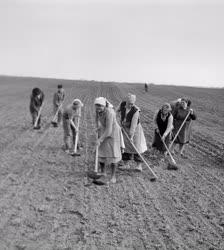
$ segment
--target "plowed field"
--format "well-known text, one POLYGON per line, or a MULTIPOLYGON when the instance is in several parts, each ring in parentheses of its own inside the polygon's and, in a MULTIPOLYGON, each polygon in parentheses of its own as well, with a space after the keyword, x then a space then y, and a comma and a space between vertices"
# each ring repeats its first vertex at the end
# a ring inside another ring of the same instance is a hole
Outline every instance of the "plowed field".
POLYGON ((209 89, 152 85, 148 93, 144 93, 144 85, 70 81, 45 79, 0 77, 0 153, 1 157, 0 180, 0 250, 8 249, 27 250, 118 249, 145 249, 170 250, 175 249, 224 250, 224 89, 209 89), (89 185, 89 181, 86 176, 86 172, 94 167, 94 98, 98 96, 106 96, 115 107, 128 92, 134 92, 137 96, 137 104, 141 109, 141 121, 146 137, 149 149, 144 155, 158 177, 157 182, 150 182, 148 169, 144 166, 141 174, 130 169, 117 172, 117 183, 103 186, 89 185), (155 158, 150 149, 153 134, 152 121, 154 112, 166 101, 170 101, 183 96, 189 96, 192 101, 192 107, 197 114, 198 118, 193 125, 192 139, 186 151, 187 159, 175 156, 180 167, 178 171, 169 171, 165 162, 160 158, 155 158), (84 102, 80 130, 80 140, 83 146, 80 157, 69 156, 62 150, 63 142, 63 134, 62 127, 53 128, 50 123, 53 116, 52 99, 58 83, 63 83, 66 93, 66 105, 75 98, 79 98, 84 102), (29 111, 29 98, 31 91, 34 86, 40 87, 46 95, 43 111, 43 125, 40 131, 32 129, 29 111))

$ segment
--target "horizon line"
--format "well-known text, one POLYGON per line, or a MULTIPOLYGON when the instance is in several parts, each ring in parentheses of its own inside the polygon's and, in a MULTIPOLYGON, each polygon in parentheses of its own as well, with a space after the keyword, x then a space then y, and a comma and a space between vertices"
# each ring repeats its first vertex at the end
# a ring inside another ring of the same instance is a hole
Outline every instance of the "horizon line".
POLYGON ((146 83, 150 85, 156 85, 169 86, 180 87, 199 88, 218 89, 223 89, 224 87, 224 86, 218 86, 214 87, 208 86, 202 86, 194 85, 196 86, 182 84, 180 85, 170 83, 166 84, 161 83, 157 83, 150 81, 142 81, 136 82, 125 81, 103 80, 95 80, 91 79, 91 80, 83 78, 78 79, 68 78, 61 78, 49 77, 39 76, 35 76, 25 75, 27 76, 19 75, 14 75, 0 74, 0 77, 4 77, 21 78, 26 78, 43 79, 47 79, 69 81, 77 81, 94 82, 107 83, 126 84, 144 84, 146 83))

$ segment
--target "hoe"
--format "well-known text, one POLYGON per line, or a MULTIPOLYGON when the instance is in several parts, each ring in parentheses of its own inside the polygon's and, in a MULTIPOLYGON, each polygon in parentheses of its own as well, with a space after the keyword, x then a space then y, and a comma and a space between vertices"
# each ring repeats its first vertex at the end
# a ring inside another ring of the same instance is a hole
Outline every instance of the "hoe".
MULTIPOLYGON (((97 185, 104 185, 107 183, 104 181, 99 179, 103 176, 103 174, 98 172, 98 146, 96 146, 95 160, 95 164, 94 171, 88 171, 87 176, 91 179, 93 179, 93 183, 97 185)), ((98 139, 98 136, 97 137, 98 139)))
POLYGON ((41 112, 43 105, 43 103, 39 110, 38 115, 35 121, 34 127, 32 128, 37 129, 41 129, 39 128, 41 127, 37 126, 39 118, 40 118, 41 112))
POLYGON ((168 153, 171 159, 172 163, 169 162, 167 168, 167 169, 172 170, 177 170, 178 168, 178 167, 175 160, 170 152, 170 151, 167 146, 165 142, 164 143, 164 139, 163 141, 162 138, 160 134, 159 132, 159 134, 160 138, 163 143, 163 144, 166 149, 166 150, 168 153))
POLYGON ((77 153, 78 138, 79 136, 79 123, 80 119, 78 116, 77 129, 75 140, 74 151, 71 155, 74 156, 80 156, 80 153, 77 153))
POLYGON ((54 127, 57 127, 57 122, 56 121, 58 113, 63 104, 64 103, 61 103, 56 112, 51 122, 54 127))
POLYGON ((138 151, 138 150, 131 140, 130 139, 127 133, 123 127, 122 129, 123 133, 128 140, 129 142, 132 146, 141 159, 145 164, 148 168, 150 172, 151 176, 150 177, 150 181, 155 181, 157 178, 156 174, 155 174, 149 165, 144 158, 138 151))

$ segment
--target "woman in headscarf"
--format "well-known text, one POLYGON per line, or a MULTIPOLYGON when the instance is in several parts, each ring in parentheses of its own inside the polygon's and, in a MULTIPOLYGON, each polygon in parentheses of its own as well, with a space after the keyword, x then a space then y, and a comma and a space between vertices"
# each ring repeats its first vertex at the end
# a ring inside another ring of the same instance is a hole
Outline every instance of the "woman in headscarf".
POLYGON ((39 115, 39 119, 38 116, 38 115, 41 110, 41 108, 43 104, 44 99, 44 95, 43 91, 42 91, 38 88, 33 88, 32 93, 30 99, 30 111, 32 118, 32 123, 34 126, 36 122, 37 124, 37 126, 33 128, 38 129, 42 128, 41 127, 41 115, 39 115), (38 121, 36 120, 38 119, 38 121))
POLYGON ((121 151, 124 147, 121 129, 117 122, 116 118, 116 114, 113 108, 109 104, 107 108, 107 102, 106 98, 102 97, 97 97, 94 102, 96 111, 96 123, 98 134, 98 138, 96 143, 99 148, 98 150, 99 154, 99 159, 100 169, 103 174, 106 175, 106 165, 110 165, 112 170, 111 181, 112 183, 116 183, 116 170, 117 164, 121 159, 121 151))
POLYGON ((171 152, 174 153, 174 150, 177 144, 179 144, 179 151, 180 155, 184 158, 186 158, 187 157, 183 154, 185 146, 185 145, 189 143, 191 134, 191 122, 192 120, 196 120, 196 116, 193 110, 193 109, 190 108, 191 102, 189 99, 185 98, 181 98, 180 106, 174 110, 173 116, 174 120, 173 138, 174 138, 182 124, 186 117, 188 116, 188 117, 185 123, 179 133, 175 141, 174 142, 172 149, 171 147, 171 152))
MULTIPOLYGON (((132 94, 129 93, 127 97, 126 102, 123 102, 121 106, 120 104, 120 109, 116 111, 121 112, 121 123, 123 128, 126 132, 130 139, 133 143, 137 149, 140 154, 144 153, 147 149, 146 139, 145 138, 144 134, 143 129, 140 122, 140 110, 135 104, 136 100, 136 96, 132 94)), ((134 160, 137 164, 137 170, 142 171, 142 161, 141 159, 128 140, 124 134, 125 151, 122 155, 122 160, 126 163, 133 158, 131 157, 134 156, 134 160)))
POLYGON ((170 141, 170 132, 172 131, 173 127, 173 117, 171 113, 171 105, 168 103, 164 103, 159 111, 156 112, 153 119, 155 127, 154 138, 152 145, 152 147, 164 153, 166 152, 166 149, 163 142, 169 147, 170 141))
POLYGON ((63 112, 63 120, 64 138, 65 148, 65 152, 70 154, 73 155, 75 150, 75 142, 78 130, 78 120, 80 119, 81 115, 81 108, 83 107, 83 103, 78 99, 74 99, 72 103, 73 104, 68 105, 63 112), (71 142, 72 140, 72 144, 71 142))

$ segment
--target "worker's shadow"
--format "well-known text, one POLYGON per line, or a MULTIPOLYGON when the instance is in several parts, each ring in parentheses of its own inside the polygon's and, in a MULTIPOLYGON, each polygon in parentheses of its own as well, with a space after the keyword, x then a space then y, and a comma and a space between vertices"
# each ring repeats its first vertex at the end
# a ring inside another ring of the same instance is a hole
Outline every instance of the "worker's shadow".
POLYGON ((131 176, 136 176, 136 174, 141 174, 141 172, 133 168, 126 169, 118 168, 117 169, 117 174, 119 174, 121 176, 129 176, 133 177, 131 176))

